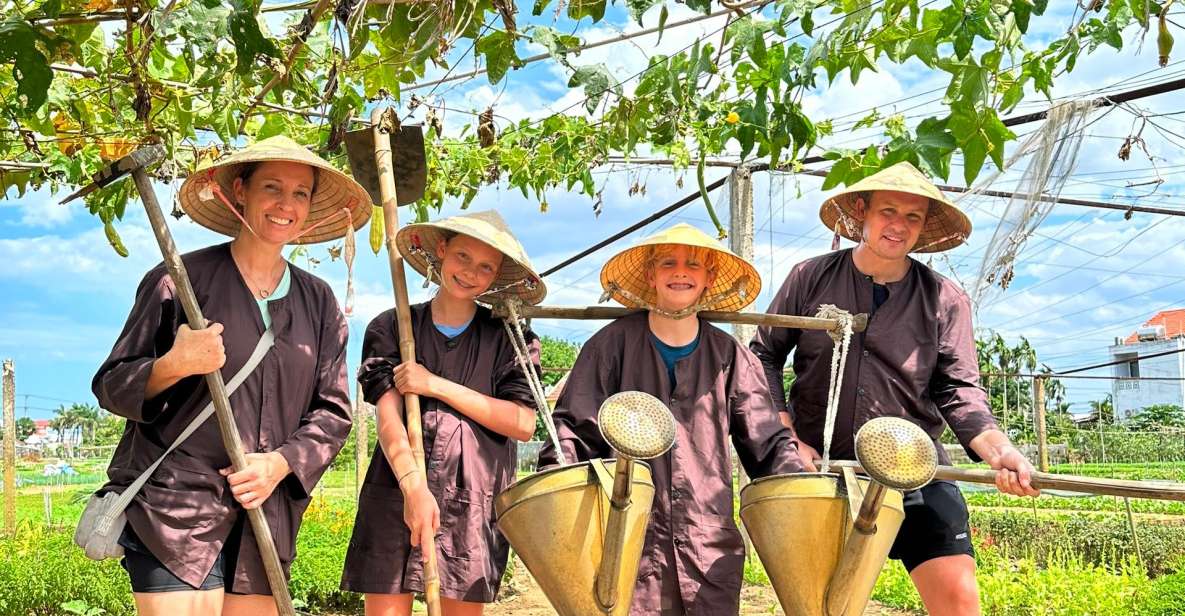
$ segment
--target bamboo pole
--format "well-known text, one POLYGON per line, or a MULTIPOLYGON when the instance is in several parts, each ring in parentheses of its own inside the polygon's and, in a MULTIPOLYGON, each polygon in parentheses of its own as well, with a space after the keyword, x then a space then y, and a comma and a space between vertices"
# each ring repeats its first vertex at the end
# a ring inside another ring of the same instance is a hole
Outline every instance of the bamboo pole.
MULTIPOLYGON (((401 360, 403 364, 415 362, 415 343, 413 335, 404 262, 396 244, 396 235, 399 227, 397 186, 394 176, 390 134, 398 128, 393 108, 376 106, 371 115, 375 154, 379 181, 390 270, 394 291, 401 360)), ((419 395, 405 394, 404 409, 411 452, 422 477, 427 480, 419 395)), ((441 616, 440 589, 435 539, 430 538, 420 547, 424 556, 423 582, 429 616, 441 616)))
MULTIPOLYGON (((708 321, 813 330, 833 330, 839 325, 835 319, 763 313, 747 313, 712 311, 702 311, 695 314, 700 318, 708 321)), ((525 318, 550 318, 576 320, 591 320, 616 319, 639 311, 625 307, 603 306, 574 307, 568 306, 524 306, 518 308, 521 316, 525 318)), ((867 325, 867 314, 858 314, 853 317, 853 332, 863 332, 867 325)), ((501 317, 496 307, 495 313, 501 317)))
POLYGON ((4 472, 3 476, 4 486, 4 525, 6 532, 10 534, 15 531, 16 520, 15 515, 15 402, 15 373, 12 359, 5 359, 3 363, 3 427, 4 431, 3 440, 4 472))
POLYGON ((355 427, 356 496, 359 496, 368 469, 369 451, 369 413, 370 405, 365 401, 360 382, 356 388, 356 399, 354 423, 355 427))
MULTIPOLYGON (((1037 489, 1052 489, 1100 495, 1109 495, 1128 498, 1141 498, 1172 501, 1185 501, 1185 484, 1181 483, 1127 480, 1055 474, 1037 471, 1032 474, 1032 486, 1037 489)), ((939 465, 934 478, 942 480, 995 485, 996 471, 983 469, 967 469, 956 467, 939 465)), ((832 466, 853 468, 862 473, 864 468, 856 461, 831 461, 832 466)))

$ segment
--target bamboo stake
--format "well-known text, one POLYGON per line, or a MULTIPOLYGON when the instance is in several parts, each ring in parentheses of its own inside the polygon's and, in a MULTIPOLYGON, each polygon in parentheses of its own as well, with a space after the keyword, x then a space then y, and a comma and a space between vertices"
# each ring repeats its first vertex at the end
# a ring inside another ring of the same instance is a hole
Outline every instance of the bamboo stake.
MULTIPOLYGON (((712 311, 702 311, 695 314, 700 318, 708 321, 813 330, 834 330, 839 324, 833 319, 764 313, 747 313, 712 311)), ((548 318, 582 320, 616 319, 639 311, 631 308, 608 306, 572 307, 566 306, 524 306, 519 307, 519 314, 525 318, 548 318)), ((867 325, 867 314, 854 315, 853 332, 863 332, 867 325)), ((496 306, 494 314, 501 316, 496 306)))
MULTIPOLYGON (((388 257, 395 298, 401 359, 403 364, 413 363, 416 357, 404 263, 396 244, 396 236, 398 229, 398 198, 393 166, 390 134, 396 130, 396 119, 393 108, 378 106, 370 113, 383 213, 388 257)), ((404 407, 410 448, 421 475, 427 481, 421 417, 420 398, 415 394, 405 394, 404 407)), ((423 582, 429 616, 441 616, 440 589, 435 539, 430 539, 420 548, 425 557, 423 582)))
POLYGON ((15 373, 12 359, 6 359, 3 363, 3 424, 4 433, 3 437, 4 491, 4 525, 6 532, 11 534, 15 529, 15 373))
MULTIPOLYGON (((1185 501, 1185 483, 1155 482, 1065 475, 1034 471, 1032 475, 1032 486, 1037 489, 1052 489, 1100 495, 1109 495, 1128 498, 1142 498, 1172 501, 1185 501)), ((996 471, 981 469, 968 469, 939 465, 936 470, 935 479, 995 485, 996 471)), ((863 472, 861 465, 853 461, 832 461, 833 466, 854 468, 859 472, 863 472)))

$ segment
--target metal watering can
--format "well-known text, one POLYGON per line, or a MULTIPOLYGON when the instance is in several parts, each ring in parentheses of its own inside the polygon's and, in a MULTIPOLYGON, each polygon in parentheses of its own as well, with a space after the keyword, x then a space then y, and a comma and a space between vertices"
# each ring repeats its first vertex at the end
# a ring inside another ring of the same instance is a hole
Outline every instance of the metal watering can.
POLYGON ((844 468, 842 473, 808 473, 773 476, 755 480, 740 492, 740 515, 785 613, 800 616, 861 616, 904 518, 902 491, 914 490, 932 481, 938 460, 933 443, 923 430, 905 419, 884 417, 871 420, 860 429, 855 438, 856 455, 870 479, 858 478, 852 469, 844 468))
POLYGON ((675 421, 668 408, 656 398, 640 391, 621 392, 606 399, 598 411, 598 424, 604 439, 618 454, 616 461, 594 460, 539 472, 510 486, 494 500, 498 526, 560 616, 586 616, 592 614, 626 616, 629 611, 655 490, 648 465, 640 461, 661 456, 675 443, 675 421))

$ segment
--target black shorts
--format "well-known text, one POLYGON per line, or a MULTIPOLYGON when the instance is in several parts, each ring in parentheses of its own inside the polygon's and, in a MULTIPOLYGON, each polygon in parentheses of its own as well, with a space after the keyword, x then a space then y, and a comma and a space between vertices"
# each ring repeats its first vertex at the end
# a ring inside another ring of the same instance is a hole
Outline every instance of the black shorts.
POLYGON ((974 557, 974 552, 970 536, 968 507, 957 485, 944 481, 938 481, 904 495, 905 518, 888 557, 902 561, 907 570, 911 571, 924 562, 938 557, 964 554, 974 557))
POLYGON ((133 593, 158 593, 182 591, 223 589, 230 594, 236 594, 230 586, 227 573, 232 580, 242 531, 242 517, 236 523, 222 550, 216 558, 210 572, 200 585, 196 588, 176 576, 158 560, 142 542, 130 526, 126 525, 118 543, 125 548, 125 554, 120 563, 128 573, 133 593))

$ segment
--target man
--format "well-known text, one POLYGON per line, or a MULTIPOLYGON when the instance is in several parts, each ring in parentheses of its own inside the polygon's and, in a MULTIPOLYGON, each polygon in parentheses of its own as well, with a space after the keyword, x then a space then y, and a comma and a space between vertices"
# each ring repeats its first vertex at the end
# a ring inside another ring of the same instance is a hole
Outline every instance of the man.
MULTIPOLYGON (((821 304, 833 304, 849 312, 870 314, 867 330, 853 335, 844 373, 832 443, 831 458, 852 459, 854 434, 867 420, 881 416, 904 416, 926 430, 936 443, 947 424, 973 459, 987 461, 997 472, 996 484, 1003 493, 1037 496, 1030 482, 1032 466, 997 427, 981 389, 969 298, 957 285, 912 258, 910 252, 940 252, 962 244, 971 232, 970 220, 913 166, 905 161, 870 176, 824 202, 819 214, 826 227, 859 243, 857 247, 812 258, 794 267, 767 312, 813 316, 821 304)), ((966 503, 954 484, 938 481, 905 495, 906 518, 889 556, 903 561, 930 615, 978 615, 980 610, 966 503)), ((826 332, 760 327, 750 347, 762 363, 783 421, 796 429, 805 466, 811 468, 822 447, 833 343, 826 332), (787 406, 781 375, 788 355, 793 349, 795 379, 787 406)), ((946 453, 938 446, 940 463, 949 463, 946 453)))

